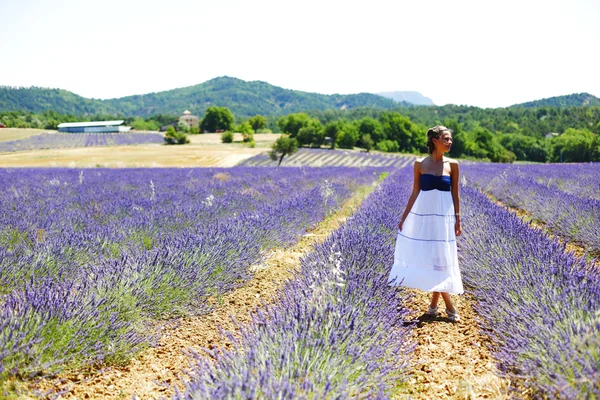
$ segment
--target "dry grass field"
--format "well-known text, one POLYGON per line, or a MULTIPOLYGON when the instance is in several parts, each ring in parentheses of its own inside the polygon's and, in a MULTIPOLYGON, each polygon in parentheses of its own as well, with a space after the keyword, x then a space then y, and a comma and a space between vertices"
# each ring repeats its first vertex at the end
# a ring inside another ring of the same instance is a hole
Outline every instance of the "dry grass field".
MULTIPOLYGON (((149 144, 130 146, 96 147, 39 150, 0 154, 0 167, 64 167, 81 168, 104 167, 114 168, 137 167, 231 167, 243 160, 249 158, 267 150, 280 134, 255 134, 256 148, 251 148, 241 143, 242 137, 237 133, 234 138, 234 143, 228 144, 221 143, 220 134, 203 134, 201 135, 190 135, 191 143, 186 145, 163 145, 149 144)), ((28 131, 30 136, 43 133, 43 130, 9 130, 13 131, 28 131)), ((22 139, 26 132, 16 132, 11 135, 21 135, 22 139)))
POLYGON ((44 133, 51 133, 56 131, 36 129, 30 129, 8 128, 0 128, 0 142, 12 141, 17 140, 24 139, 28 137, 38 135, 44 133))

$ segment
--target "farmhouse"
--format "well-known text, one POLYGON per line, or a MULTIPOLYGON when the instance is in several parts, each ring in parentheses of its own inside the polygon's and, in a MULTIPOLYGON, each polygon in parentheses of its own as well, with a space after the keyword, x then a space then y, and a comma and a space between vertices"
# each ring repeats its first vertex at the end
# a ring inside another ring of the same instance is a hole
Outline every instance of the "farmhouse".
POLYGON ((63 123, 59 124, 58 127, 59 132, 82 133, 103 133, 126 132, 132 128, 128 126, 121 126, 124 122, 124 120, 116 120, 114 121, 97 121, 85 122, 63 123))
POLYGON ((189 110, 185 110, 178 120, 171 123, 166 124, 160 127, 160 131, 165 131, 171 126, 177 128, 179 123, 183 123, 190 127, 199 128, 199 117, 192 114, 189 110))

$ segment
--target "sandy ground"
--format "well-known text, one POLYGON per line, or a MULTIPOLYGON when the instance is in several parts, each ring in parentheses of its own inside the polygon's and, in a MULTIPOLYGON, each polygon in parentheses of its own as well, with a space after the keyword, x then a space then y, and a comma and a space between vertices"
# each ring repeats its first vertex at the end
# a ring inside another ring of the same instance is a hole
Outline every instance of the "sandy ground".
POLYGON ((277 293, 286 280, 293 278, 293 272, 299 268, 301 256, 310 251, 315 244, 321 242, 353 213, 374 187, 359 191, 336 212, 307 233, 297 244, 288 248, 273 251, 262 264, 255 266, 255 276, 243 286, 223 296, 219 301, 210 299, 215 310, 208 315, 178 320, 176 328, 166 330, 161 339, 158 347, 151 348, 136 357, 125 367, 110 367, 103 370, 87 371, 74 371, 52 380, 44 380, 32 386, 46 394, 50 391, 65 393, 59 398, 72 399, 121 398, 157 399, 174 394, 169 386, 180 382, 178 375, 194 361, 183 352, 191 349, 203 355, 202 348, 228 348, 231 344, 220 335, 219 328, 235 332, 236 328, 230 317, 241 323, 248 323, 252 312, 264 302, 268 304, 276 301, 277 293))
POLYGON ((240 134, 235 135, 234 140, 239 141, 229 144, 222 144, 219 134, 203 134, 201 135, 188 135, 192 143, 184 145, 166 145, 152 144, 127 146, 93 147, 61 149, 50 149, 0 154, 0 167, 59 167, 82 168, 104 167, 113 168, 138 167, 231 167, 246 159, 268 150, 273 142, 281 135, 277 134, 255 134, 256 148, 251 148, 241 143, 242 138, 240 134))
POLYGON ((417 343, 413 358, 413 374, 405 388, 395 395, 396 399, 507 399, 508 381, 500 377, 495 366, 496 362, 490 351, 492 344, 489 338, 481 332, 477 319, 477 315, 473 309, 474 300, 467 295, 452 295, 452 301, 461 318, 461 322, 453 323, 447 319, 444 302, 441 298, 438 304, 439 317, 430 317, 425 315, 432 294, 410 289, 414 296, 413 302, 407 306, 413 311, 406 323, 414 326, 413 340, 417 343))
POLYGON ((17 140, 24 139, 31 136, 39 135, 45 133, 56 133, 56 131, 35 129, 30 129, 8 128, 0 128, 0 142, 11 141, 17 140))

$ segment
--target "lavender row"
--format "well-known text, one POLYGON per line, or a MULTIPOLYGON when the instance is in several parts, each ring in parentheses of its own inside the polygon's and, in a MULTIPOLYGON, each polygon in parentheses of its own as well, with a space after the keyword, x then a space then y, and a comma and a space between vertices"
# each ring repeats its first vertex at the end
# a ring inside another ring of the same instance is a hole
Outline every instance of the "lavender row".
POLYGON ((212 359, 208 360, 200 356, 183 393, 176 393, 175 399, 209 398, 214 399, 237 398, 389 398, 398 387, 402 386, 407 373, 413 346, 407 342, 409 330, 401 325, 407 314, 402 306, 407 300, 405 295, 398 296, 388 282, 389 268, 393 262, 393 245, 397 228, 398 205, 407 200, 412 174, 395 172, 363 203, 359 210, 326 240, 301 260, 301 270, 295 273, 296 278, 281 290, 279 302, 254 316, 251 323, 241 328, 242 336, 239 340, 232 339, 236 345, 233 351, 214 352, 207 350, 212 359))
POLYGON ((26 169, 0 171, 0 289, 0 379, 8 376, 53 371, 64 365, 119 360, 152 343, 154 338, 148 320, 181 314, 207 312, 205 298, 231 289, 249 277, 248 266, 259 261, 266 249, 292 243, 309 227, 320 220, 355 189, 376 179, 379 171, 344 168, 327 169, 235 169, 72 170, 26 169))
POLYGON ((600 335, 600 272, 584 261, 565 251, 565 246, 543 234, 540 230, 535 229, 507 210, 494 204, 478 191, 466 186, 463 190, 463 234, 459 244, 459 258, 465 284, 477 300, 476 310, 483 319, 484 329, 498 345, 496 355, 502 371, 531 389, 532 397, 575 399, 600 397, 600 335))
POLYGON ((514 164, 505 167, 508 174, 515 174, 528 178, 539 184, 565 192, 579 197, 600 199, 600 163, 578 163, 556 164, 528 164, 522 165, 514 164))
MULTIPOLYGON (((465 179, 468 184, 472 184, 487 193, 491 194, 506 205, 524 210, 531 214, 534 219, 544 222, 552 231, 568 240, 579 244, 588 248, 592 254, 600 254, 600 203, 598 199, 570 194, 557 189, 551 185, 541 184, 517 170, 500 166, 482 165, 469 165, 463 168, 465 179)), ((554 170, 560 170, 559 166, 554 170)))
POLYGON ((53 134, 41 134, 18 140, 5 142, 0 142, 0 153, 46 149, 89 147, 130 145, 145 144, 160 144, 164 143, 163 135, 156 133, 74 133, 55 133, 53 134))
MULTIPOLYGON (((358 151, 319 149, 309 149, 303 148, 293 155, 285 157, 281 165, 284 166, 312 166, 319 167, 342 166, 365 167, 395 167, 399 168, 404 166, 411 162, 414 158, 411 156, 403 156, 391 154, 356 152, 358 151)), ((277 166, 278 161, 273 161, 267 153, 262 153, 245 160, 239 165, 250 166, 277 166)))

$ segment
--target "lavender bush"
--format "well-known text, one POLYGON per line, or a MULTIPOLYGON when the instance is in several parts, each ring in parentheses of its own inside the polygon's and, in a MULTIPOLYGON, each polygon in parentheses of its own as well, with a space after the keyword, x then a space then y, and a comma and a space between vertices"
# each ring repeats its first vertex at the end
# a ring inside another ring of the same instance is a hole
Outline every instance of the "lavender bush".
MULTIPOLYGON (((369 153, 343 150, 315 149, 310 149, 302 148, 292 155, 284 158, 281 166, 310 166, 321 167, 342 166, 365 167, 395 167, 400 168, 410 163, 415 157, 395 154, 373 153, 369 153)), ((277 166, 277 161, 272 161, 267 153, 262 153, 243 161, 239 165, 250 166, 277 166)))
POLYGON ((249 277, 248 267, 259 260, 267 249, 292 243, 310 226, 322 219, 358 187, 377 179, 380 170, 343 168, 323 169, 272 169, 234 168, 230 169, 152 169, 110 170, 32 169, 0 170, 0 301, 0 380, 10 375, 55 371, 67 362, 71 365, 107 360, 118 361, 153 341, 152 332, 147 326, 148 320, 182 314, 207 312, 205 296, 222 294, 249 277))
MULTIPOLYGON (((530 213, 534 219, 544 222, 554 232, 570 241, 577 243, 588 248, 592 254, 600 255, 600 200, 591 197, 575 195, 559 190, 556 185, 538 183, 538 179, 547 179, 551 183, 553 175, 565 175, 562 164, 546 166, 546 176, 542 177, 536 172, 529 173, 529 166, 510 167, 481 164, 463 167, 466 181, 480 188, 510 206, 525 210, 530 213)), ((595 169, 600 175, 600 164, 590 164, 589 169, 595 169)), ((564 177, 560 181, 563 188, 568 187, 567 181, 564 177)), ((572 183, 583 178, 579 176, 573 176, 572 183)), ((573 171, 574 166, 568 166, 566 170, 573 171)), ((585 182, 577 185, 584 188, 585 182)))
POLYGON ((398 205, 405 201, 412 183, 410 173, 402 177, 397 171, 365 201, 357 213, 312 252, 301 260, 301 270, 296 273, 296 279, 282 288, 280 301, 254 317, 250 324, 242 328, 242 339, 234 341, 235 351, 214 352, 208 351, 214 360, 207 360, 198 355, 198 362, 184 393, 176 393, 174 399, 219 398, 389 398, 395 387, 400 385, 408 370, 408 361, 413 348, 407 342, 408 330, 400 325, 407 313, 396 309, 407 301, 405 294, 398 297, 388 283, 389 268, 393 262, 393 244, 397 228, 398 205))
POLYGON ((464 279, 468 289, 477 299, 477 311, 482 316, 485 330, 498 345, 497 357, 502 370, 514 379, 522 379, 523 385, 530 387, 534 398, 554 398, 577 399, 600 398, 600 272, 584 261, 565 251, 565 246, 549 238, 541 231, 532 227, 505 209, 497 206, 472 187, 464 187, 462 196, 463 234, 459 246, 459 258, 464 279))
POLYGON ((54 134, 41 134, 18 140, 5 142, 0 142, 0 153, 22 151, 47 149, 86 147, 113 146, 144 144, 160 144, 164 143, 163 135, 156 133, 56 133, 54 134))

